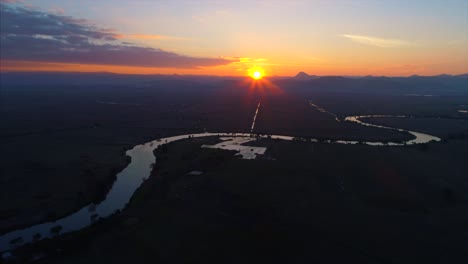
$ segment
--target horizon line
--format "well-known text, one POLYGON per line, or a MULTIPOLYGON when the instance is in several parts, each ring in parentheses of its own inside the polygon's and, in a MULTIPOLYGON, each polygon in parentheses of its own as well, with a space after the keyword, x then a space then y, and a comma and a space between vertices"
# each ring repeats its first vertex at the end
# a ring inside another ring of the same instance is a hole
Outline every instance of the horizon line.
MULTIPOLYGON (((170 74, 162 73, 119 73, 108 71, 43 71, 5 70, 0 70, 0 74, 9 74, 14 73, 25 74, 29 73, 46 74, 81 74, 85 75, 100 74, 137 76, 151 76, 194 77, 219 77, 240 78, 244 77, 247 78, 251 78, 247 75, 227 75, 205 74, 182 74, 174 73, 170 74)), ((396 75, 392 76, 386 75, 374 75, 370 74, 366 75, 319 75, 305 73, 310 77, 345 77, 355 78, 374 77, 400 78, 417 77, 429 77, 450 76, 454 77, 459 76, 468 75, 468 71, 467 73, 453 74, 443 73, 431 75, 422 75, 418 74, 404 75, 396 75)), ((295 75, 267 75, 263 78, 295 78, 297 74, 295 75)), ((304 71, 299 71, 298 74, 303 72, 304 71)))

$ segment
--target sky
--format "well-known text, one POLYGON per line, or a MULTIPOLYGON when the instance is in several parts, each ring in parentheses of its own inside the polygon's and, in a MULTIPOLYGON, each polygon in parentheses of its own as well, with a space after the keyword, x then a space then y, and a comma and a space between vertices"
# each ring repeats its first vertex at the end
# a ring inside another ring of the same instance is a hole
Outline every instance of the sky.
POLYGON ((313 75, 378 75, 393 76, 459 74, 468 73, 468 0, 406 0, 356 1, 344 0, 274 1, 215 1, 91 0, 64 1, 60 0, 0 0, 0 71, 64 71, 107 72, 141 74, 189 74, 239 76, 246 75, 251 68, 260 68, 267 75, 291 76, 303 71, 313 75))

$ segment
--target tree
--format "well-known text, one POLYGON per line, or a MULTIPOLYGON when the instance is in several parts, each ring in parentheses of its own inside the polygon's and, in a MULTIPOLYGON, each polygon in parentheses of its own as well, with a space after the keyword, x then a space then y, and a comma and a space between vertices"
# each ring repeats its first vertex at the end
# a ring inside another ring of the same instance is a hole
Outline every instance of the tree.
POLYGON ((17 246, 21 245, 24 241, 22 237, 17 237, 19 238, 12 239, 10 242, 10 246, 16 247, 17 246))
POLYGON ((165 143, 162 147, 162 151, 163 153, 167 153, 168 151, 167 143, 166 145, 165 143))
POLYGON ((63 227, 60 225, 56 225, 58 226, 55 226, 50 229, 50 233, 54 235, 60 235, 58 234, 62 231, 63 227))
POLYGON ((33 237, 33 241, 37 241, 41 239, 41 237, 42 237, 40 233, 36 233, 33 237))

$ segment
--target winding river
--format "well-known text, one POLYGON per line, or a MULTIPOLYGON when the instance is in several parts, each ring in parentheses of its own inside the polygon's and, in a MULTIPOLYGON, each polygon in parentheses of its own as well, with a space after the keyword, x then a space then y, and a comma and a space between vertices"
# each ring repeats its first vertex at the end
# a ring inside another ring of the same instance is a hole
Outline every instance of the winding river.
MULTIPOLYGON (((125 152, 131 159, 130 164, 118 174, 116 180, 103 201, 98 204, 91 204, 84 207, 76 212, 55 221, 34 225, 30 227, 9 232, 0 236, 0 252, 6 252, 24 244, 34 242, 45 238, 49 238, 57 235, 82 229, 90 225, 100 218, 107 217, 120 210, 124 209, 130 200, 133 194, 151 173, 152 167, 156 161, 153 151, 162 145, 172 142, 184 139, 215 136, 220 137, 229 137, 230 139, 251 137, 258 138, 267 138, 283 140, 295 140, 296 138, 291 136, 277 135, 259 135, 248 133, 200 133, 175 136, 159 139, 141 145, 140 144, 125 152)), ((426 134, 416 132, 398 128, 387 127, 363 122, 360 118, 381 117, 396 117, 405 118, 405 116, 395 116, 369 115, 367 116, 354 116, 346 117, 344 121, 354 122, 361 125, 402 131, 412 134, 415 138, 402 143, 392 142, 388 143, 378 142, 364 142, 341 140, 334 141, 330 140, 324 141, 324 143, 337 144, 363 144, 375 146, 399 146, 415 144, 423 144, 432 141, 440 141, 440 138, 426 134)), ((310 142, 318 142, 318 139, 311 139, 310 142)), ((259 103, 255 117, 258 113, 259 103)))

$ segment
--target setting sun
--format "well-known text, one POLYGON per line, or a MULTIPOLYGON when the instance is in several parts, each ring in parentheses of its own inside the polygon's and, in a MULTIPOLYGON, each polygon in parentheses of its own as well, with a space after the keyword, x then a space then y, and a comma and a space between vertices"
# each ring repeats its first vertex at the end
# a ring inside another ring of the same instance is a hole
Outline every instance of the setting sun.
POLYGON ((255 71, 253 74, 253 78, 255 79, 259 79, 262 78, 262 74, 258 71, 255 71))
POLYGON ((257 68, 252 68, 248 70, 248 75, 252 78, 256 80, 258 80, 260 79, 265 75, 263 69, 257 68))

